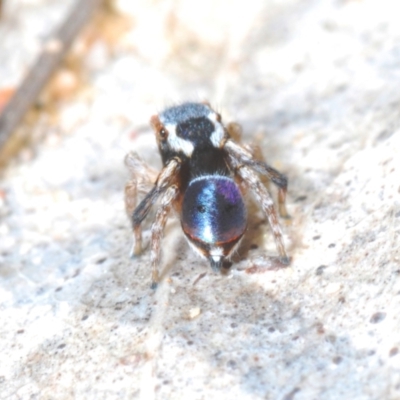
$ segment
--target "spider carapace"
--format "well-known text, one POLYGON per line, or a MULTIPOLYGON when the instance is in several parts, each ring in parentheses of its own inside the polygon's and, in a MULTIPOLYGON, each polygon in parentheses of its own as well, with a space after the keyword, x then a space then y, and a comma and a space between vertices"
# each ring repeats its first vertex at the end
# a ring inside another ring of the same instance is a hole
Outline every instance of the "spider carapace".
POLYGON ((151 248, 152 288, 156 288, 159 280, 159 267, 161 259, 161 241, 165 225, 170 211, 174 210, 179 215, 183 231, 189 243, 199 254, 207 259, 214 271, 221 271, 222 267, 230 265, 229 259, 245 233, 247 226, 247 213, 242 192, 244 187, 250 189, 266 215, 273 234, 281 262, 285 264, 290 263, 286 253, 277 214, 272 198, 258 175, 264 175, 278 187, 278 203, 280 216, 287 217, 285 203, 287 180, 285 176, 262 161, 254 159, 250 149, 235 142, 231 134, 233 129, 238 129, 236 124, 223 125, 220 115, 207 103, 194 103, 190 102, 168 108, 159 114, 151 118, 151 124, 155 132, 159 149, 164 167, 158 175, 143 163, 136 153, 129 153, 125 160, 132 176, 125 187, 125 201, 127 213, 131 219, 134 236, 134 243, 131 256, 140 254, 142 245, 141 224, 154 204, 159 203, 151 230, 151 248), (137 205, 137 194, 143 191, 148 191, 141 202, 137 205))

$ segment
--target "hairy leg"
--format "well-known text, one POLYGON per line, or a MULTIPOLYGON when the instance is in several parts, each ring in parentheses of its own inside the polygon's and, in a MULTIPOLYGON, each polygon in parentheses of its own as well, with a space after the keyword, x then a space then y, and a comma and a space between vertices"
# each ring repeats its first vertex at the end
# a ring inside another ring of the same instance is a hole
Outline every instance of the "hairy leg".
POLYGON ((286 253, 281 229, 278 218, 272 198, 257 174, 253 170, 246 166, 243 166, 239 169, 238 173, 253 192, 258 202, 266 215, 273 234, 276 246, 282 263, 287 264, 289 263, 289 259, 286 253))
MULTIPOLYGON (((125 158, 125 163, 131 176, 125 186, 125 207, 128 217, 131 218, 136 207, 137 207, 138 195, 149 191, 154 184, 157 178, 157 172, 146 164, 135 152, 129 152, 125 158)), ((130 255, 132 257, 141 253, 142 247, 142 242, 141 225, 133 226, 133 232, 134 240, 130 255)))
MULTIPOLYGON (((273 201, 267 189, 256 172, 259 172, 254 170, 244 162, 242 158, 236 156, 236 154, 229 153, 229 162, 232 168, 235 172, 242 180, 247 187, 254 193, 256 199, 266 215, 273 234, 276 246, 282 263, 289 264, 290 260, 286 253, 281 229, 273 201)), ((248 152, 245 148, 242 150, 248 152)))
POLYGON ((290 218, 286 208, 287 179, 286 176, 264 162, 254 159, 251 151, 231 140, 227 140, 224 147, 232 159, 236 160, 235 162, 240 165, 245 165, 253 169, 259 173, 266 176, 271 181, 278 187, 278 202, 279 214, 284 218, 290 218))
POLYGON ((142 249, 142 244, 141 223, 147 215, 151 207, 158 199, 175 181, 180 168, 181 162, 179 159, 172 158, 157 176, 156 172, 150 168, 134 153, 129 153, 125 159, 125 163, 128 167, 131 173, 131 179, 127 184, 125 188, 125 205, 128 215, 131 219, 134 238, 134 243, 131 252, 131 256, 140 254, 142 249), (137 200, 138 194, 148 190, 152 183, 153 185, 139 204, 137 204, 137 200))
POLYGON ((160 206, 157 211, 156 216, 151 229, 151 257, 152 279, 151 288, 156 289, 159 281, 159 268, 161 260, 161 243, 165 226, 174 201, 179 193, 177 186, 173 185, 167 189, 161 197, 160 206))

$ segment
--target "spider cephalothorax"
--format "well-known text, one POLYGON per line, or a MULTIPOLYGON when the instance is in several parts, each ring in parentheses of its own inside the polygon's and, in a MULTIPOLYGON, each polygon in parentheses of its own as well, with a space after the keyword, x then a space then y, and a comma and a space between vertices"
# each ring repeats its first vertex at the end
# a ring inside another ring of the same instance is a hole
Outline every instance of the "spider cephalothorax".
POLYGON ((125 192, 126 209, 132 221, 135 242, 132 251, 133 256, 141 252, 141 224, 153 204, 159 199, 160 204, 152 228, 151 243, 152 287, 156 287, 158 280, 158 269, 160 261, 162 233, 169 213, 172 208, 179 214, 183 231, 190 244, 199 254, 208 259, 212 268, 218 272, 224 266, 246 231, 247 223, 247 215, 241 187, 243 184, 252 190, 261 207, 266 214, 273 233, 282 263, 289 263, 284 246, 280 227, 272 198, 257 174, 263 174, 278 186, 279 212, 286 217, 285 200, 287 185, 286 177, 262 161, 254 159, 250 151, 233 141, 229 132, 233 125, 223 126, 220 115, 207 104, 201 103, 185 103, 167 109, 151 118, 151 124, 156 133, 157 141, 164 167, 142 201, 137 206, 137 193, 145 188, 145 182, 151 181, 156 174, 145 166, 136 154, 130 153, 126 158, 126 163, 132 174, 131 180, 127 184, 125 192))
POLYGON ((190 158, 195 151, 202 151, 212 148, 218 148, 222 147, 227 135, 221 122, 219 115, 208 106, 201 103, 185 103, 184 105, 172 107, 167 109, 158 115, 151 118, 151 123, 157 134, 157 139, 160 151, 164 164, 173 156, 177 156, 185 158, 190 158))

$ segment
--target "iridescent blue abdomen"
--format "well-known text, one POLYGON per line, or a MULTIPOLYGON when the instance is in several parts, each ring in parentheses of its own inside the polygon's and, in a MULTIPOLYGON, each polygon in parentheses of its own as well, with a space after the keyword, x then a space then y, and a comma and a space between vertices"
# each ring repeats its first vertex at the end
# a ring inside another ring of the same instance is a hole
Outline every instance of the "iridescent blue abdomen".
POLYGON ((246 211, 242 195, 235 181, 229 177, 218 175, 208 175, 199 177, 191 181, 185 193, 182 206, 181 219, 183 231, 192 242, 207 248, 217 245, 223 247, 227 246, 227 252, 235 244, 236 244, 245 232, 247 221, 246 211))

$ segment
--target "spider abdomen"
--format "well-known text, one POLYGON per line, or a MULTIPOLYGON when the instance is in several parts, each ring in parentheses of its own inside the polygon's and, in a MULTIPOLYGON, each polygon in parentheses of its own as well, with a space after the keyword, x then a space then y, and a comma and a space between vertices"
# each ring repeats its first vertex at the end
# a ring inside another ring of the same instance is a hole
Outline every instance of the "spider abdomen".
POLYGON ((209 258, 211 250, 216 247, 220 247, 222 251, 221 256, 227 256, 234 246, 242 237, 246 229, 247 221, 246 210, 242 195, 235 181, 229 177, 218 175, 207 175, 196 178, 190 182, 185 193, 182 205, 181 218, 182 227, 185 234, 193 245, 197 247, 203 255, 209 258))

